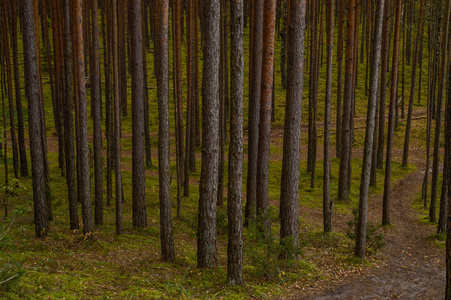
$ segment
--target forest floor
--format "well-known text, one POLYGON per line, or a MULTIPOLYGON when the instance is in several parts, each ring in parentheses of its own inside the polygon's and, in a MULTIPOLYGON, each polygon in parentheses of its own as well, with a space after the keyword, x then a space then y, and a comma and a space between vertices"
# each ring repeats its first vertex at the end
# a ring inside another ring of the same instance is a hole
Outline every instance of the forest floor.
MULTIPOLYGON (((327 283, 305 288, 289 297, 291 299, 442 299, 445 288, 445 252, 443 247, 432 245, 430 237, 434 234, 436 227, 419 222, 418 211, 413 204, 418 201, 418 195, 421 191, 424 173, 424 163, 415 155, 413 163, 417 165, 417 170, 396 183, 391 189, 392 197, 391 220, 392 226, 384 228, 384 237, 385 245, 380 252, 380 257, 377 263, 358 274, 337 278, 327 283)), ((381 220, 382 195, 378 195, 369 200, 369 221, 381 220)))

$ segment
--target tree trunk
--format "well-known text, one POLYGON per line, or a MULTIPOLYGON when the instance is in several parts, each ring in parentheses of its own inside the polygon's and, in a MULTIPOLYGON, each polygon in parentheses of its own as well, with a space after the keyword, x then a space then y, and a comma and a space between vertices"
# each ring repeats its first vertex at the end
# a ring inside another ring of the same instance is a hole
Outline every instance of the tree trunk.
POLYGON ((324 127, 324 157, 323 164, 324 162, 323 179, 323 216, 324 232, 332 232, 332 227, 333 200, 331 202, 330 191, 330 174, 331 170, 330 147, 331 108, 332 92, 332 88, 333 42, 333 26, 334 28, 333 18, 334 0, 327 0, 326 9, 326 24, 327 46, 327 63, 326 86, 325 108, 324 127))
POLYGON ((145 152, 144 117, 144 86, 143 59, 142 45, 143 41, 142 36, 142 27, 141 4, 139 0, 131 0, 130 5, 130 12, 131 54, 134 60, 131 60, 132 94, 132 169, 133 194, 133 227, 147 227, 147 222, 145 181, 145 152))
POLYGON ((24 130, 24 124, 22 106, 20 86, 20 77, 19 70, 17 36, 17 1, 10 1, 11 5, 11 24, 12 28, 11 33, 11 43, 13 55, 14 84, 15 88, 16 104, 17 123, 18 129, 18 142, 19 146, 20 168, 20 174, 23 178, 28 176, 28 167, 27 156, 25 147, 24 130))
POLYGON ((228 245, 227 252, 228 256, 227 273, 227 279, 230 285, 240 285, 244 284, 243 275, 243 260, 242 195, 243 155, 243 106, 244 60, 243 37, 244 26, 243 13, 243 0, 230 1, 231 61, 231 82, 230 105, 230 133, 228 181, 228 245))
POLYGON ((377 168, 382 170, 383 166, 383 159, 385 139, 385 115, 387 79, 387 73, 389 61, 389 54, 390 50, 389 45, 390 34, 389 21, 391 17, 390 12, 390 1, 385 2, 382 30, 383 31, 382 40, 381 68, 380 75, 380 85, 379 116, 378 120, 379 124, 378 133, 377 163, 377 168))
POLYGON ((80 167, 78 175, 80 179, 79 194, 80 192, 81 199, 83 226, 83 234, 88 238, 92 234, 93 226, 92 214, 91 210, 89 164, 88 134, 87 121, 87 113, 85 72, 84 63, 85 65, 83 38, 83 29, 82 0, 76 0, 74 8, 74 16, 76 24, 75 29, 75 44, 77 71, 77 86, 79 110, 80 153, 77 153, 77 160, 80 160, 80 167))
POLYGON ((91 62, 91 68, 90 66, 91 74, 91 95, 92 107, 94 108, 93 115, 93 126, 94 156, 94 166, 95 188, 95 225, 103 225, 103 194, 102 183, 103 179, 102 148, 101 119, 101 107, 102 103, 101 96, 100 67, 99 42, 98 13, 98 0, 91 0, 92 18, 92 33, 91 56, 90 54, 91 62))
POLYGON ((246 193, 245 224, 248 225, 254 222, 256 213, 257 191, 257 162, 259 127, 260 103, 262 68, 262 52, 263 30, 263 4, 264 0, 253 0, 253 15, 252 48, 252 61, 251 88, 249 97, 248 126, 248 169, 246 193))
POLYGON ((364 154, 360 187, 359 210, 359 215, 357 231, 357 235, 355 255, 364 260, 366 252, 366 235, 367 219, 368 201, 370 174, 372 161, 372 155, 374 139, 374 132, 376 116, 377 97, 379 74, 379 65, 381 54, 381 49, 382 25, 384 14, 384 0, 380 0, 377 4, 374 29, 372 36, 370 72, 370 87, 367 114, 364 154))
POLYGON ((392 65, 391 80, 391 86, 388 124, 387 145, 386 162, 383 206, 382 225, 390 225, 390 199, 391 171, 392 155, 393 145, 394 125, 395 101, 397 96, 398 80, 397 80, 399 65, 398 67, 399 55, 400 29, 401 23, 402 0, 397 0, 395 28, 392 65))
POLYGON ((271 221, 269 213, 268 181, 269 177, 269 160, 270 144, 271 122, 272 94, 272 88, 274 76, 273 75, 275 31, 275 24, 276 0, 264 0, 264 25, 263 34, 262 61, 265 62, 262 67, 261 89, 260 112, 259 131, 257 168, 257 215, 262 218, 260 226, 262 231, 267 239, 271 233, 271 221))
MULTIPOLYGON (((159 124, 159 143, 158 148, 159 170, 159 187, 160 209, 160 237, 162 257, 164 261, 171 261, 175 259, 175 254, 173 236, 171 208, 170 180, 170 146, 169 123, 169 29, 169 0, 159 0, 158 7, 159 14, 156 36, 158 43, 158 49, 157 56, 158 60, 157 81, 159 124)), ((139 0, 133 0, 132 4, 139 5, 139 0)))
POLYGON ((355 5, 355 0, 348 0, 346 43, 345 86, 345 91, 343 104, 343 108, 341 149, 341 153, 339 173, 339 180, 338 201, 348 201, 348 174, 351 168, 350 163, 351 161, 350 156, 351 142, 352 144, 351 135, 352 101, 352 89, 354 77, 354 47, 355 5))
POLYGON ((342 78, 343 52, 344 18, 345 4, 345 0, 337 0, 338 18, 338 30, 337 53, 338 66, 337 75, 337 97, 336 120, 336 156, 337 158, 341 156, 341 149, 342 141, 341 143, 342 129, 342 85, 343 87, 342 78))
POLYGON ((45 181, 43 151, 40 114, 40 103, 39 86, 38 61, 36 47, 36 40, 34 26, 33 0, 22 0, 23 16, 23 31, 24 53, 25 79, 25 85, 26 95, 28 99, 29 127, 29 135, 32 169, 34 213, 35 229, 36 237, 43 237, 47 235, 49 225, 46 204, 45 181))
POLYGON ((200 196, 199 201, 199 209, 197 243, 197 266, 201 268, 215 267, 218 263, 217 249, 216 212, 219 152, 219 70, 220 36, 220 4, 219 0, 212 0, 210 1, 202 1, 202 15, 203 53, 202 102, 202 158, 201 179, 199 191, 200 196))
POLYGON ((424 9, 423 4, 424 0, 420 0, 418 27, 417 35, 413 59, 412 65, 411 86, 409 101, 408 109, 408 113, 405 134, 405 138, 403 151, 402 166, 407 167, 410 136, 410 132, 412 117, 413 105, 415 90, 415 83, 417 68, 417 62, 419 58, 419 44, 422 37, 423 27, 423 21, 424 9))
POLYGON ((436 117, 435 134, 433 161, 433 166, 431 182, 431 201, 429 214, 430 222, 436 222, 436 216, 437 194, 438 186, 438 178, 440 158, 439 158, 441 135, 442 112, 443 108, 444 87, 445 87, 444 81, 445 69, 448 57, 448 48, 449 46, 448 41, 449 37, 448 33, 449 29, 450 11, 450 0, 447 0, 444 18, 444 22, 441 34, 441 54, 439 75, 438 82, 437 109, 436 117))
MULTIPOLYGON (((281 187, 280 212, 281 221, 280 236, 282 245, 287 245, 291 237, 292 246, 298 247, 298 208, 299 198, 298 192, 300 172, 299 170, 300 162, 301 121, 304 65, 304 44, 305 28, 306 0, 288 0, 287 35, 288 48, 287 49, 287 88, 285 112, 284 139, 281 187)), ((294 253, 283 253, 291 258, 296 254, 294 253)))

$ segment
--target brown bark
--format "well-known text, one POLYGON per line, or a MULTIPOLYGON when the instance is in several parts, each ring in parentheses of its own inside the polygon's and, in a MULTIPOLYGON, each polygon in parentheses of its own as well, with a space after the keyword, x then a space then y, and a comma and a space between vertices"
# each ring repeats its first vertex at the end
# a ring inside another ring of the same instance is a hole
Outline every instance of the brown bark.
POLYGON ((212 0, 210 1, 202 1, 202 14, 203 56, 202 99, 203 99, 202 112, 202 158, 201 179, 199 191, 200 195, 199 202, 199 209, 197 241, 197 266, 201 268, 215 267, 218 263, 217 248, 216 242, 217 238, 216 225, 216 206, 217 194, 219 151, 219 70, 220 36, 220 5, 219 0, 212 0))
POLYGON ((382 25, 384 14, 384 0, 382 0, 377 3, 376 10, 375 23, 373 27, 374 31, 372 35, 370 74, 370 87, 368 103, 365 140, 364 153, 361 179, 360 186, 359 211, 359 215, 357 231, 357 237, 355 251, 355 255, 363 260, 366 254, 367 218, 368 202, 370 175, 372 160, 374 137, 374 129, 376 126, 376 115, 377 97, 379 74, 379 64, 381 56, 382 25))
POLYGON ((272 88, 274 76, 273 75, 275 31, 275 14, 276 0, 264 0, 264 17, 262 62, 265 62, 262 67, 260 111, 259 132, 258 146, 257 171, 257 215, 262 218, 260 221, 261 230, 265 235, 265 237, 269 237, 271 233, 270 229, 271 223, 269 212, 268 182, 269 178, 269 163, 271 120, 272 98, 272 88))
MULTIPOLYGON (((298 242, 298 207, 299 197, 298 192, 299 180, 301 124, 304 60, 304 42, 305 28, 306 0, 288 0, 287 7, 288 16, 287 31, 287 90, 285 112, 284 139, 282 171, 281 188, 280 211, 281 222, 280 233, 281 243, 286 245, 291 237, 293 246, 297 248, 298 242)), ((296 253, 285 253, 287 256, 291 257, 296 253)))
POLYGON ((144 112, 144 82, 143 59, 142 45, 143 41, 142 36, 142 27, 141 4, 139 0, 131 0, 130 5, 130 12, 131 54, 134 60, 131 60, 132 76, 132 167, 133 197, 133 227, 147 227, 147 222, 145 180, 145 159, 144 112))
POLYGON ((242 201, 243 150, 243 104, 244 96, 243 92, 244 74, 244 60, 243 37, 244 26, 243 13, 243 0, 235 0, 230 2, 231 59, 231 82, 230 105, 230 133, 228 181, 228 200, 227 204, 228 214, 228 243, 227 252, 228 256, 227 271, 227 279, 230 285, 240 285, 244 283, 243 276, 243 254, 242 201))
POLYGON ((397 96, 398 80, 397 82, 398 71, 400 33, 401 20, 402 0, 397 0, 396 9, 396 13, 395 30, 393 50, 392 68, 391 77, 391 90, 390 94, 389 117, 388 123, 387 146, 386 161, 383 206, 382 224, 386 225, 390 224, 390 194, 391 172, 394 128, 395 100, 397 96))
POLYGON ((31 154, 33 190, 34 213, 35 229, 36 237, 42 237, 47 235, 48 229, 48 218, 46 205, 45 182, 43 151, 40 114, 40 106, 38 61, 36 47, 36 39, 34 27, 33 0, 23 0, 22 5, 24 55, 25 77, 25 85, 26 95, 28 99, 30 150, 31 154))
MULTIPOLYGON (((158 148, 159 170, 159 187, 160 209, 160 236, 162 257, 164 261, 171 261, 175 259, 175 254, 173 236, 171 209, 170 178, 170 147, 169 124, 169 37, 169 0, 159 0, 158 7, 159 16, 156 37, 158 40, 158 59, 157 82, 159 121, 159 143, 158 148)), ((133 0, 132 3, 139 2, 138 0, 133 0)))

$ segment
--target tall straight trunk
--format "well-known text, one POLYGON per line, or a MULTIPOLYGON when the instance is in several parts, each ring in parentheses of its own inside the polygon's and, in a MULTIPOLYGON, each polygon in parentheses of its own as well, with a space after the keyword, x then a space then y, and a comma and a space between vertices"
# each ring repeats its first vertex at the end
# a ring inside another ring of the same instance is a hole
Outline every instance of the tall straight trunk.
POLYGON ((327 62, 326 85, 325 110, 324 125, 324 158, 323 162, 324 166, 323 175, 323 218, 324 232, 332 232, 332 227, 333 200, 331 202, 330 191, 330 176, 331 168, 330 148, 331 110, 332 88, 333 43, 333 14, 334 0, 327 0, 326 9, 326 24, 327 46, 327 62))
POLYGON ((39 78, 40 109, 41 131, 41 136, 43 151, 42 153, 44 161, 45 188, 48 214, 49 221, 53 221, 53 216, 51 192, 49 182, 49 169, 47 153, 46 127, 45 122, 43 91, 42 72, 40 39, 39 38, 39 29, 38 25, 39 23, 37 20, 39 19, 38 12, 38 3, 36 0, 33 4, 33 11, 34 17, 36 21, 34 25, 35 35, 36 36, 35 45, 37 53, 38 70, 39 78))
POLYGON ((384 0, 378 2, 376 9, 375 23, 373 27, 374 31, 372 35, 370 74, 370 87, 368 103, 365 140, 363 163, 360 187, 359 210, 359 215, 357 231, 357 236, 355 254, 359 258, 364 259, 366 254, 366 236, 368 200, 371 167, 372 161, 372 155, 374 139, 374 129, 376 126, 376 115, 377 97, 379 74, 379 65, 381 54, 382 25, 384 14, 384 0))
POLYGON ((417 63, 419 59, 419 44, 423 34, 423 22, 424 8, 423 6, 424 0, 420 0, 418 26, 415 48, 413 56, 412 68, 411 83, 410 95, 409 100, 407 121, 406 125, 404 146, 403 151, 402 166, 407 166, 410 137, 410 131, 412 118, 413 104, 415 92, 415 84, 417 68, 417 63))
POLYGON ((66 168, 66 180, 68 191, 68 196, 70 220, 70 229, 73 230, 79 229, 76 180, 75 175, 76 171, 75 162, 74 135, 73 118, 73 105, 72 78, 72 46, 70 8, 69 0, 64 0, 63 4, 64 34, 64 62, 65 66, 64 71, 65 83, 64 115, 64 128, 66 168))
POLYGON ((194 111, 195 119, 194 117, 195 129, 195 146, 198 147, 201 145, 200 120, 200 108, 199 85, 199 30, 198 26, 199 14, 198 10, 199 6, 195 0, 193 4, 194 6, 193 16, 194 44, 194 75, 193 82, 194 104, 195 108, 194 111))
POLYGON ((382 39, 381 69, 380 72, 380 85, 379 114, 378 123, 379 121, 378 134, 377 161, 377 168, 382 169, 383 167, 383 159, 385 139, 385 116, 387 80, 387 73, 389 61, 389 56, 390 50, 389 45, 390 33, 389 22, 391 18, 390 11, 390 1, 385 2, 382 30, 383 30, 382 39))
POLYGON ((441 31, 441 50, 440 67, 438 81, 437 107, 436 114, 435 137, 434 143, 433 164, 431 183, 431 201, 429 215, 431 222, 436 222, 436 216, 437 193, 438 185, 438 178, 440 158, 439 158, 441 135, 441 130, 443 103, 444 91, 445 83, 444 85, 445 68, 448 57, 448 48, 449 46, 448 41, 449 37, 448 33, 449 29, 450 11, 450 7, 451 1, 447 0, 446 5, 443 27, 441 31))
POLYGON ((382 224, 386 225, 390 224, 390 195, 391 173, 393 143, 394 127, 395 101, 397 96, 398 80, 397 80, 399 65, 398 67, 399 55, 400 32, 401 22, 402 0, 397 0, 396 9, 396 15, 394 35, 391 81, 390 103, 389 108, 388 133, 387 134, 387 146, 386 161, 383 206, 382 224))
POLYGON ((347 24, 346 41, 345 88, 343 106, 341 152, 339 174, 339 180, 338 201, 348 201, 348 174, 351 168, 350 163, 350 152, 352 140, 351 139, 351 129, 352 107, 352 97, 353 91, 352 91, 354 76, 354 45, 355 8, 355 0, 348 0, 347 24))
POLYGON ((121 101, 120 105, 122 116, 126 117, 128 114, 127 91, 127 60, 126 37, 126 24, 127 0, 117 1, 117 16, 118 50, 118 58, 119 70, 120 83, 119 81, 120 89, 120 95, 121 101))
POLYGON ((227 60, 226 58, 228 54, 227 51, 227 13, 228 15, 227 6, 227 1, 221 0, 220 33, 221 36, 220 41, 221 44, 220 49, 220 76, 219 74, 220 82, 220 133, 219 131, 220 138, 220 152, 219 165, 218 188, 218 206, 223 206, 224 190, 224 179, 225 151, 226 127, 227 123, 226 116, 226 99, 228 94, 227 89, 227 60))
POLYGON ((10 1, 11 5, 11 42, 13 57, 14 84, 15 88, 16 112, 17 116, 18 138, 19 151, 20 163, 20 175, 24 177, 28 176, 28 167, 27 156, 25 147, 24 130, 24 124, 22 106, 20 86, 20 78, 18 57, 17 30, 17 1, 10 1))
MULTIPOLYGON (((171 209, 170 178, 170 146, 169 123, 169 0, 159 0, 158 7, 158 29, 156 33, 156 38, 158 45, 158 52, 156 53, 158 58, 157 83, 159 121, 159 143, 158 148, 159 170, 159 188, 160 210, 160 236, 162 257, 164 261, 171 261, 175 259, 175 252, 174 248, 171 209)), ((132 5, 139 6, 139 0, 133 0, 132 5)))
POLYGON ((177 141, 179 149, 178 161, 180 170, 180 182, 184 182, 184 149, 183 122, 182 90, 182 71, 181 48, 182 39, 181 32, 181 14, 182 4, 181 0, 174 0, 174 5, 173 12, 175 21, 174 26, 174 36, 175 52, 174 56, 175 72, 174 74, 175 78, 175 91, 177 114, 176 124, 177 128, 177 141))
POLYGON ((98 0, 91 0, 92 18, 92 39, 90 59, 91 59, 91 68, 90 66, 91 74, 91 95, 92 107, 94 108, 93 115, 93 127, 94 157, 94 169, 95 191, 95 225, 103 225, 103 193, 102 184, 103 178, 102 151, 101 117, 101 107, 102 103, 101 96, 100 67, 99 41, 98 14, 98 0))
POLYGON ((230 285, 240 285, 244 283, 243 276, 243 254, 242 201, 243 152, 243 105, 244 95, 243 91, 244 77, 244 53, 243 34, 244 30, 243 9, 243 0, 230 1, 230 20, 231 42, 231 82, 230 105, 230 137, 228 174, 229 178, 228 183, 228 200, 227 204, 228 216, 228 243, 227 252, 228 256, 227 265, 227 279, 230 285))
POLYGON ((131 0, 130 5, 130 14, 131 54, 134 60, 131 60, 132 94, 132 169, 133 195, 133 227, 147 227, 147 222, 145 181, 145 148, 144 113, 144 81, 142 45, 143 41, 142 36, 142 27, 141 4, 139 0, 131 0))
POLYGON ((342 89, 343 83, 342 79, 343 51, 344 20, 345 4, 345 0, 337 0, 338 20, 338 30, 337 53, 337 67, 338 65, 337 74, 337 96, 336 119, 336 157, 341 157, 341 149, 342 141, 341 143, 342 129, 342 89))
POLYGON ((316 128, 316 115, 318 92, 317 78, 318 52, 318 21, 319 1, 312 2, 311 23, 310 58, 309 73, 310 71, 309 80, 309 98, 308 141, 307 171, 312 173, 311 176, 311 184, 313 187, 313 181, 316 162, 317 135, 316 128))
POLYGON ((192 51, 193 47, 192 30, 192 6, 190 1, 193 0, 188 0, 188 9, 186 19, 187 24, 186 28, 187 38, 187 60, 186 64, 187 72, 187 84, 186 125, 186 133, 185 137, 186 139, 185 150, 184 177, 184 196, 188 197, 190 184, 189 183, 190 161, 191 147, 193 146, 191 142, 191 136, 192 132, 191 128, 192 122, 192 80, 193 76, 192 67, 192 51))
POLYGON ((142 14, 142 26, 141 28, 144 42, 142 44, 143 61, 143 65, 144 87, 143 85, 144 93, 144 123, 145 145, 145 152, 146 168, 152 167, 151 148, 150 126, 149 113, 149 97, 148 84, 147 61, 147 51, 148 47, 149 39, 147 31, 147 2, 145 1, 140 3, 145 13, 142 14))
MULTIPOLYGON (((449 155, 451 148, 451 60, 448 60, 447 67, 447 97, 445 109, 445 153, 447 153, 446 158, 446 165, 451 167, 451 155, 449 155)), ((451 299, 451 222, 447 222, 446 229, 447 238, 446 241, 446 286, 445 299, 451 299)), ((447 197, 448 206, 447 215, 449 221, 451 217, 451 205, 448 204, 451 203, 451 184, 449 184, 449 174, 448 174, 447 197)))
POLYGON ((34 217, 36 237, 43 237, 47 235, 49 225, 46 204, 45 181, 43 151, 40 114, 39 78, 38 65, 38 61, 36 47, 36 39, 34 25, 33 0, 23 0, 22 5, 23 33, 24 51, 25 81, 25 88, 28 101, 29 125, 29 135, 32 169, 33 198, 34 208, 34 217))
POLYGON ((83 224, 83 233, 87 238, 92 234, 93 226, 92 214, 91 210, 89 164, 88 134, 87 121, 86 81, 84 72, 85 70, 84 66, 85 62, 84 56, 83 31, 82 0, 76 0, 74 8, 74 16, 76 24, 75 29, 75 48, 77 68, 77 84, 79 115, 80 148, 80 153, 77 153, 77 160, 80 160, 80 167, 78 175, 80 179, 79 193, 81 197, 82 214, 83 224))
POLYGON ((11 139, 13 154, 13 165, 15 178, 19 178, 19 165, 17 143, 16 135, 15 131, 14 112, 13 89, 12 85, 13 77, 11 67, 11 63, 9 43, 9 33, 7 13, 9 9, 7 6, 7 0, 3 4, 3 18, 4 16, 3 27, 4 55, 5 59, 7 80, 7 88, 9 113, 10 125, 11 139))
POLYGON ((264 24, 263 35, 262 62, 265 62, 262 67, 261 89, 260 112, 259 131, 257 168, 257 215, 263 218, 260 225, 262 231, 266 237, 270 236, 271 221, 269 214, 269 200, 268 191, 269 169, 270 136, 271 130, 272 89, 274 76, 273 75, 275 31, 275 24, 276 0, 264 0, 264 24))
POLYGON ((253 10, 252 53, 252 74, 250 75, 251 87, 249 98, 248 125, 248 169, 246 193, 245 224, 248 225, 254 221, 256 214, 257 192, 257 155, 259 147, 258 143, 259 129, 260 103, 262 72, 262 53, 263 31, 263 4, 264 0, 253 0, 253 10))
POLYGON ((199 191, 200 196, 199 201, 199 209, 197 241, 197 266, 201 268, 215 267, 218 263, 217 247, 216 216, 217 185, 218 181, 219 143, 219 75, 220 31, 220 4, 219 0, 212 0, 210 1, 202 1, 202 20, 203 50, 202 105, 202 158, 201 179, 199 191))
POLYGON ((48 25, 47 8, 47 1, 42 1, 42 14, 41 25, 43 33, 43 39, 45 48, 49 78, 53 111, 55 127, 57 133, 58 145, 58 157, 59 167, 61 171, 61 175, 64 176, 64 148, 63 131, 61 119, 60 106, 60 100, 57 94, 55 83, 55 77, 57 65, 59 64, 59 45, 57 38, 60 34, 58 30, 58 22, 54 22, 54 29, 53 33, 54 39, 54 50, 53 57, 52 56, 52 52, 50 48, 50 42, 48 25), (54 59, 54 64, 52 64, 52 58, 54 59))
POLYGON ((114 151, 113 152, 114 157, 113 162, 114 162, 116 186, 115 185, 116 199, 116 234, 122 234, 122 211, 123 201, 122 192, 121 155, 121 100, 120 87, 119 64, 118 26, 118 4, 117 0, 112 0, 112 37, 113 41, 112 44, 113 52, 112 56, 113 70, 114 108, 114 134, 112 134, 114 151))
MULTIPOLYGON (((282 245, 287 245, 291 237, 295 249, 298 245, 298 209, 299 197, 298 193, 300 170, 299 172, 300 160, 301 122, 304 64, 304 46, 305 28, 306 0, 288 0, 287 35, 288 48, 287 49, 287 88, 285 112, 284 139, 283 154, 281 186, 280 213, 281 220, 280 235, 282 245)), ((296 253, 284 253, 288 256, 292 257, 296 253)))
POLYGON ((287 38, 287 23, 286 25, 287 19, 287 0, 282 0, 282 25, 281 32, 279 33, 281 40, 280 65, 281 79, 281 83, 283 88, 286 89, 287 85, 286 70, 286 56, 287 48, 286 50, 287 44, 286 42, 287 38))

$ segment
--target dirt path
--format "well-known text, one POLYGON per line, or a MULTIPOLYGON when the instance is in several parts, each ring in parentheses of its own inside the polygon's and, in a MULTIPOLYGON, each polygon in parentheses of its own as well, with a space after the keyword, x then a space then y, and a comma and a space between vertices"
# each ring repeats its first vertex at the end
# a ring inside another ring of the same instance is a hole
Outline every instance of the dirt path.
MULTIPOLYGON (((317 291, 304 291, 290 299, 439 299, 443 298, 445 287, 445 251, 431 244, 426 238, 435 233, 435 227, 425 225, 418 223, 418 212, 412 209, 411 205, 420 191, 425 169, 418 165, 418 170, 408 176, 396 184, 392 189, 391 218, 392 228, 385 229, 384 238, 386 244, 381 251, 381 258, 376 267, 370 269, 364 275, 338 280, 317 291)), ((380 223, 382 202, 382 195, 370 199, 369 216, 370 221, 380 223)))

